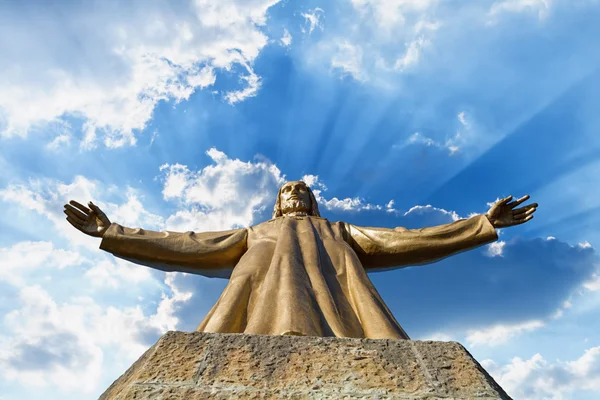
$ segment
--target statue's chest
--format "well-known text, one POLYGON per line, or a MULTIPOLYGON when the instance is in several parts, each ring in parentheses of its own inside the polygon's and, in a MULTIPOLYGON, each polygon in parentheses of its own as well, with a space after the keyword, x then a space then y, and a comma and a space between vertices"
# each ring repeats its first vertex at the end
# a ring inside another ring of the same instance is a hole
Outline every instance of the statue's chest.
POLYGON ((312 238, 317 241, 332 240, 338 240, 343 241, 342 227, 342 223, 332 223, 324 218, 310 217, 290 217, 284 216, 260 224, 249 229, 249 233, 248 242, 249 246, 260 243, 269 242, 277 242, 283 240, 288 241, 292 241, 312 238))

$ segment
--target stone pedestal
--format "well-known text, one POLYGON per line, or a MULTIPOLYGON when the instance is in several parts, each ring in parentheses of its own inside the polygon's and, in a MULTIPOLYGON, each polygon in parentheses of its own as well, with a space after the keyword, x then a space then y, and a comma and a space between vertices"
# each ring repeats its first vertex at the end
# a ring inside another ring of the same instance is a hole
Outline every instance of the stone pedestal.
POLYGON ((462 346, 454 342, 324 338, 312 337, 168 332, 106 390, 100 400, 163 399, 208 400, 213 399, 442 399, 511 399, 462 346))

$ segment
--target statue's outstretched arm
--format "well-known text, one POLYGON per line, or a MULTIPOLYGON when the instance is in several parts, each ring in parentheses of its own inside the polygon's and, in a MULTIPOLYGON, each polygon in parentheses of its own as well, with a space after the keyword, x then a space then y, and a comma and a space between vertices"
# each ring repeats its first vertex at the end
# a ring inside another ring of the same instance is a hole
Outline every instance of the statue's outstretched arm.
POLYGON ((411 230, 399 227, 394 229, 361 227, 346 224, 349 242, 363 264, 367 269, 374 268, 397 267, 430 263, 460 252, 474 248, 497 240, 496 228, 503 228, 521 224, 531 220, 538 206, 537 202, 517 209, 515 208, 530 198, 526 196, 511 202, 512 195, 496 202, 485 215, 478 215, 471 218, 459 220, 452 223, 438 226, 411 230))
POLYGON ((394 229, 384 228, 359 227, 350 224, 346 225, 350 238, 350 244, 366 269, 392 267, 397 267, 430 263, 460 252, 471 249, 496 240, 497 236, 496 232, 486 215, 479 215, 468 219, 459 220, 449 224, 432 227, 411 230, 399 227, 394 229))
POLYGON ((116 256, 140 264, 167 271, 179 271, 200 274, 213 277, 227 277, 246 250, 247 229, 239 229, 217 232, 205 232, 201 233, 187 232, 183 233, 171 232, 157 232, 148 230, 127 228, 111 222, 99 208, 90 202, 88 208, 72 200, 65 208, 67 219, 74 227, 87 234, 102 238, 100 248, 111 253, 116 256))

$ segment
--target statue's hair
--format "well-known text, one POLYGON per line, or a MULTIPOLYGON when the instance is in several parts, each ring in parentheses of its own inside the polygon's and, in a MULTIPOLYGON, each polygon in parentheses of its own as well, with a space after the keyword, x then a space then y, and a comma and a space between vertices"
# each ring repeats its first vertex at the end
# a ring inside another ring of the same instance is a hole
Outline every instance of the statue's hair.
MULTIPOLYGON (((314 195, 310 187, 303 182, 304 183, 308 191, 311 202, 311 209, 309 215, 317 217, 321 216, 318 208, 318 204, 314 195)), ((279 190, 273 212, 272 217, 274 219, 283 215, 281 207, 281 191, 284 185, 282 185, 279 190)))

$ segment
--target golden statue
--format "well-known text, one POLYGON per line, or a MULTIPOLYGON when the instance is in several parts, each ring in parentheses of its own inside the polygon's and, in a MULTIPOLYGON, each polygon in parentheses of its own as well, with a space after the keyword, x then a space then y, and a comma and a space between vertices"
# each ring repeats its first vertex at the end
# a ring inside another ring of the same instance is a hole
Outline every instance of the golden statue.
POLYGON ((537 203, 517 208, 529 195, 511 202, 512 196, 498 201, 487 213, 440 226, 411 230, 399 227, 394 229, 362 227, 342 222, 332 222, 320 217, 317 203, 309 187, 300 180, 286 183, 280 188, 271 220, 250 227, 218 232, 159 232, 128 228, 112 222, 95 204, 89 202, 89 208, 75 201, 65 205, 67 220, 77 229, 89 235, 102 238, 100 248, 126 260, 166 271, 180 271, 214 277, 229 277, 229 282, 219 299, 196 330, 204 332, 348 337, 383 339, 409 339, 407 335, 392 315, 368 277, 367 272, 379 269, 430 263, 460 252, 497 240, 496 229, 528 222, 537 208, 537 203))

